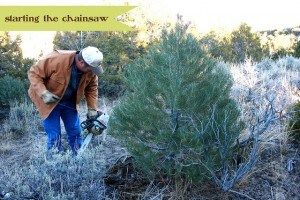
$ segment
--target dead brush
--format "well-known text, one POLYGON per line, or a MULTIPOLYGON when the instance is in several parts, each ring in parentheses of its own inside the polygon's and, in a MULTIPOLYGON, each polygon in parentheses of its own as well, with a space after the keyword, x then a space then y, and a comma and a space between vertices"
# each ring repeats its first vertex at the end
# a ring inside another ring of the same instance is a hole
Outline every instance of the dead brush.
POLYGON ((253 172, 256 163, 261 153, 267 148, 281 146, 282 151, 285 152, 283 145, 287 143, 286 134, 286 124, 283 120, 289 116, 288 106, 294 103, 299 97, 294 92, 296 85, 291 81, 298 76, 298 71, 293 69, 299 69, 299 59, 292 62, 287 61, 288 57, 277 62, 268 62, 268 66, 264 70, 264 66, 253 65, 248 63, 238 66, 231 66, 232 74, 235 81, 234 82, 232 93, 233 98, 237 101, 242 112, 243 121, 248 122, 248 129, 241 136, 238 146, 245 148, 252 144, 251 148, 244 152, 243 161, 239 163, 237 168, 233 169, 228 166, 224 166, 224 168, 220 169, 221 173, 218 173, 206 165, 216 185, 224 191, 228 191, 252 199, 247 195, 238 192, 232 189, 235 184, 243 182, 248 175, 253 172))
POLYGON ((51 159, 47 159, 44 145, 40 144, 35 146, 31 159, 27 161, 25 165, 20 166, 20 162, 16 162, 8 167, 8 166, 3 169, 3 174, 0 173, 0 177, 4 184, 2 189, 12 194, 12 199, 105 199, 105 186, 102 178, 105 171, 105 163, 101 160, 96 158, 96 154, 100 151, 97 148, 89 149, 85 152, 85 157, 72 158, 71 152, 66 152, 62 154, 53 155, 51 159))
MULTIPOLYGON (((289 112, 289 107, 295 103, 300 97, 295 91, 299 91, 298 84, 300 65, 300 60, 293 58, 288 57, 280 59, 276 62, 268 59, 257 64, 247 62, 243 64, 231 67, 231 72, 234 80, 234 84, 232 88, 232 97, 237 101, 241 111, 242 111, 242 117, 244 121, 249 122, 251 114, 256 110, 258 114, 261 113, 262 109, 265 104, 263 99, 266 94, 271 95, 276 95, 276 98, 273 102, 273 107, 281 113, 277 113, 282 116, 289 112)), ((272 124, 262 137, 264 141, 270 141, 286 144, 286 122, 282 121, 272 124)))
POLYGON ((10 106, 10 112, 8 118, 3 122, 4 136, 8 139, 17 139, 25 135, 30 134, 36 134, 39 132, 41 121, 41 119, 36 109, 32 103, 26 100, 24 100, 20 102, 12 102, 10 106))

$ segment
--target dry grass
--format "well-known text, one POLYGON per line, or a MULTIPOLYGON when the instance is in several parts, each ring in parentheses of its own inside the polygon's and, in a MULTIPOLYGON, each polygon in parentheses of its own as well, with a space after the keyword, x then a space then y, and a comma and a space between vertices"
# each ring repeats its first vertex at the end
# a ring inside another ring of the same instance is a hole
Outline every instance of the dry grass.
MULTIPOLYGON (((60 154, 55 154, 49 160, 45 149, 46 135, 41 128, 41 120, 31 102, 23 102, 13 104, 9 117, 2 126, 1 140, 0 163, 1 168, 0 175, 0 189, 11 194, 11 199, 22 199, 26 198, 39 199, 103 199, 106 195, 106 189, 103 182, 103 177, 108 167, 109 163, 107 163, 108 157, 114 156, 111 152, 111 147, 106 147, 101 144, 101 136, 96 136, 82 157, 72 158, 66 139, 62 141, 65 145, 65 151, 60 154)), ((86 113, 84 106, 82 106, 80 111, 82 119, 85 119, 86 113)), ((106 105, 105 110, 110 111, 106 105)))

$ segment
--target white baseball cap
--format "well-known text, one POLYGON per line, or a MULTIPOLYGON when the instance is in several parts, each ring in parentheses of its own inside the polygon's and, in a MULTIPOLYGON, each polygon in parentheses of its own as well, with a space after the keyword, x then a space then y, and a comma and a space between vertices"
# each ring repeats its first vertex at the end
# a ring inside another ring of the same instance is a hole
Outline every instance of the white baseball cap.
POLYGON ((92 70, 93 73, 98 75, 103 73, 103 70, 101 65, 103 60, 103 56, 102 52, 100 52, 98 48, 90 46, 88 46, 82 50, 82 56, 85 62, 90 66, 91 66, 92 70))

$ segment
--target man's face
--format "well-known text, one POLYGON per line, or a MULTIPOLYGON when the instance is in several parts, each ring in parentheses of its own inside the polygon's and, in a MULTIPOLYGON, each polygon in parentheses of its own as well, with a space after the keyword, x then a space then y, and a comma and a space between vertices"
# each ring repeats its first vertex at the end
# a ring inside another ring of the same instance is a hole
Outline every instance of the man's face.
POLYGON ((83 60, 79 61, 79 64, 77 66, 78 69, 84 73, 92 72, 92 70, 91 66, 87 66, 85 65, 83 60))

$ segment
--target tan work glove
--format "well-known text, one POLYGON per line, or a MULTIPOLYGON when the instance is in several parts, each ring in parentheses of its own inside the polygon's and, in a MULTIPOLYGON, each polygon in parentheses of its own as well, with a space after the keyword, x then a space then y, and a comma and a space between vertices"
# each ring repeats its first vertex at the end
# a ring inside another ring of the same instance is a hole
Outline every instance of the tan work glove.
POLYGON ((88 111, 87 115, 88 119, 96 119, 98 117, 98 113, 96 109, 89 108, 88 111))
POLYGON ((47 90, 46 90, 42 92, 42 96, 41 97, 45 104, 49 104, 57 102, 60 98, 60 97, 52 93, 47 90))

